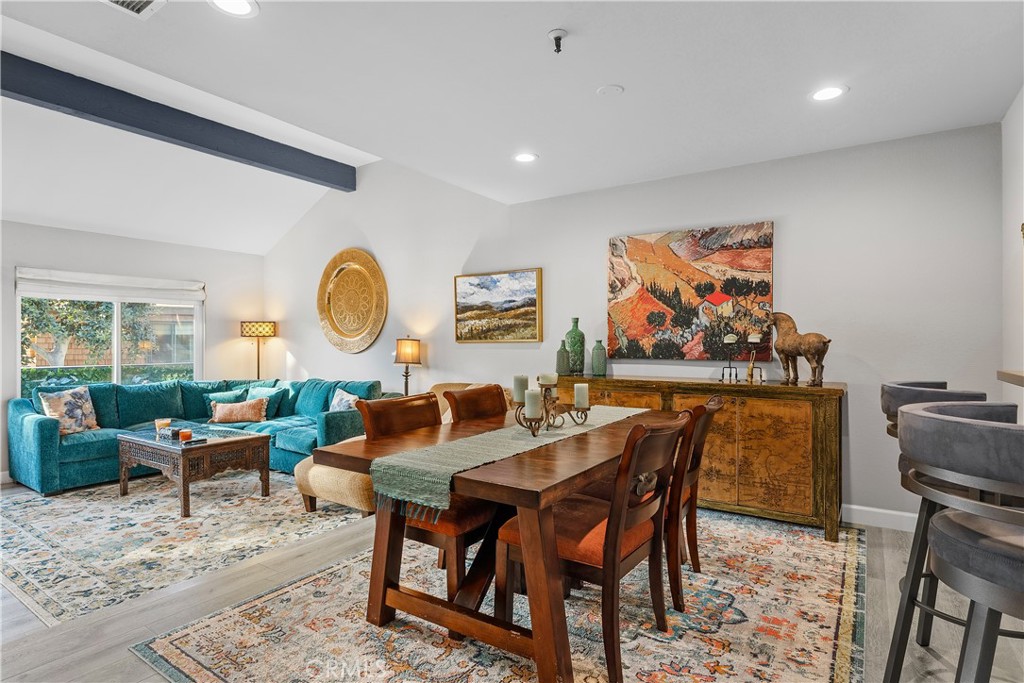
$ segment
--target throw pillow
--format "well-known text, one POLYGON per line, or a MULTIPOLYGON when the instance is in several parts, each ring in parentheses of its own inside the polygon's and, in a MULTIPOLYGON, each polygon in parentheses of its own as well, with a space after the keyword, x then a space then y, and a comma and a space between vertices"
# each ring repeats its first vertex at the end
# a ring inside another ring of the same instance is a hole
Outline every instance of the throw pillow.
POLYGON ((355 408, 355 402, 360 398, 339 388, 335 392, 329 406, 328 410, 332 412, 335 411, 350 410, 355 408))
POLYGON ((88 386, 82 386, 70 390, 53 393, 39 393, 39 397, 46 416, 59 419, 59 434, 64 435, 98 429, 96 414, 91 398, 88 386))
POLYGON ((220 404, 239 403, 246 399, 246 389, 208 393, 203 394, 203 399, 207 407, 207 415, 211 417, 213 414, 212 403, 216 402, 220 404))
POLYGON ((284 388, 258 387, 249 387, 246 399, 267 398, 268 402, 266 414, 267 419, 271 419, 277 416, 280 405, 288 390, 284 388))
POLYGON ((264 397, 242 402, 232 403, 219 403, 215 401, 211 401, 212 412, 211 423, 265 422, 268 399, 264 397))

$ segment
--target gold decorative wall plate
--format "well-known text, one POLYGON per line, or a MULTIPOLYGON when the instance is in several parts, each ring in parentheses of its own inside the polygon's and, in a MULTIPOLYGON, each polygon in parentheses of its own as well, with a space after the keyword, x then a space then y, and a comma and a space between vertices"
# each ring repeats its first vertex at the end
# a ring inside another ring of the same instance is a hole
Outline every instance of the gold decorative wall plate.
POLYGON ((372 345, 379 335, 386 318, 388 299, 386 282, 379 266, 370 254, 361 249, 352 248, 339 251, 329 262, 322 273, 317 295, 317 307, 321 326, 327 339, 340 350, 347 353, 358 353, 372 345))

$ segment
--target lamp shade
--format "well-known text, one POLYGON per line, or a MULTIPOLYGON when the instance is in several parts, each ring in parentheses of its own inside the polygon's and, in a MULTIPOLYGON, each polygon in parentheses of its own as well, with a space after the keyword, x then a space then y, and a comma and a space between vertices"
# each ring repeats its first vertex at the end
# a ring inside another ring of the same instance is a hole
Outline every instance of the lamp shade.
POLYGON ((276 336, 276 322, 270 321, 241 321, 241 337, 272 337, 276 336))
POLYGON ((400 338, 396 342, 395 364, 417 365, 421 365, 420 352, 420 339, 400 338))

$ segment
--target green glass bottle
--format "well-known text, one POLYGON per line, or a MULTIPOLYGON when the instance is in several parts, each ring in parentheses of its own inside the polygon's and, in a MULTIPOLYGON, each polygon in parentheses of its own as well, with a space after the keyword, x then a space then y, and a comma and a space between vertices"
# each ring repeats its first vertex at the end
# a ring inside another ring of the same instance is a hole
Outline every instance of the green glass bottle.
POLYGON ((575 317, 571 319, 572 323, 572 328, 566 333, 565 340, 569 355, 568 372, 572 375, 582 375, 584 368, 585 344, 585 336, 578 326, 579 318, 575 317))
POLYGON ((556 353, 556 357, 555 372, 560 375, 569 375, 569 352, 566 346, 565 340, 562 340, 559 348, 556 353))
POLYGON ((604 377, 607 373, 607 352, 600 339, 598 339, 592 351, 592 374, 596 377, 604 377))

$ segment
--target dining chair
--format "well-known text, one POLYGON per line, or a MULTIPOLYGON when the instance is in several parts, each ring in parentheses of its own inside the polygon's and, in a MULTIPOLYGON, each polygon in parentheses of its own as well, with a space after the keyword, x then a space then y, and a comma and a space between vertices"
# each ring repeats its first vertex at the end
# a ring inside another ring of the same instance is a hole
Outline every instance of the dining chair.
POLYGON ((719 394, 709 398, 707 402, 692 409, 693 421, 690 458, 678 456, 670 488, 667 510, 666 550, 670 589, 674 610, 683 611, 680 568, 688 558, 693 572, 701 573, 698 549, 697 520, 697 507, 701 461, 707 437, 716 414, 724 405, 724 400, 719 394), (685 548, 681 542, 685 536, 685 548))
POLYGON ((1024 619, 1024 436, 1024 425, 1017 424, 1018 407, 1011 403, 956 401, 912 404, 899 409, 900 466, 903 488, 922 496, 922 506, 897 609, 897 615, 883 681, 899 681, 915 608, 927 609, 916 597, 926 564, 937 579, 971 600, 966 621, 936 612, 936 616, 965 625, 955 681, 989 681, 998 636, 1022 638, 1022 632, 999 629, 1003 612, 1024 619))
MULTIPOLYGON (((445 553, 447 600, 453 601, 466 574, 466 548, 481 540, 497 508, 493 503, 452 493, 449 508, 441 513, 437 520, 408 517, 406 521, 406 538, 438 548, 445 553)), ((362 415, 368 442, 411 430, 441 424, 441 416, 437 396, 431 392, 404 397, 356 402, 356 407, 362 415)))
MULTIPOLYGON (((666 423, 634 426, 628 434, 616 474, 614 495, 611 501, 575 493, 554 506, 553 515, 557 550, 564 575, 602 586, 602 626, 607 669, 611 683, 622 682, 623 675, 619 636, 619 592, 621 579, 644 560, 648 560, 649 586, 657 628, 668 632, 662 576, 662 536, 664 532, 665 508, 676 453, 690 454, 689 444, 684 443, 691 417, 688 410, 666 423)), ((518 518, 513 518, 500 528, 496 545, 495 618, 512 621, 514 584, 517 576, 516 563, 523 563, 521 534, 518 518)))
POLYGON ((489 384, 474 388, 469 388, 457 391, 445 391, 443 395, 450 408, 453 424, 461 421, 501 415, 505 414, 508 410, 504 389, 498 384, 489 384))

